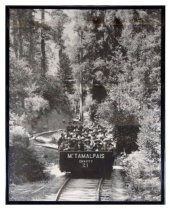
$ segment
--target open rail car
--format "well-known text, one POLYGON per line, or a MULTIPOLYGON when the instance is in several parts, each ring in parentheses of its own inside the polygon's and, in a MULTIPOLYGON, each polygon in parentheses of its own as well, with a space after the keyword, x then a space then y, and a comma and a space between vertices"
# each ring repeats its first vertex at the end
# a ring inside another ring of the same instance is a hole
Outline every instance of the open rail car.
POLYGON ((89 174, 91 173, 95 175, 102 174, 108 174, 111 172, 115 155, 115 148, 114 141, 112 133, 112 129, 108 130, 100 125, 96 123, 94 123, 88 127, 83 125, 80 121, 70 124, 67 128, 65 134, 63 134, 58 142, 59 146, 59 167, 61 172, 70 172, 74 174, 84 173, 89 174))
POLYGON ((102 174, 107 174, 111 172, 114 159, 113 152, 103 151, 96 152, 90 151, 60 151, 59 156, 59 165, 61 172, 70 172, 74 174, 75 173, 80 174, 78 173, 84 174, 82 173, 97 174, 95 175, 102 174))

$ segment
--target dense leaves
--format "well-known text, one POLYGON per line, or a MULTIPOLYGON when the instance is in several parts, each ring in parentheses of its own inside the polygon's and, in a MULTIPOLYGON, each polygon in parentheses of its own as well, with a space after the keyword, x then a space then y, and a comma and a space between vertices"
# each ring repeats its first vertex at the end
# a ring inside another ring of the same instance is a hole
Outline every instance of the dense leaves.
POLYGON ((44 172, 46 170, 45 169, 44 165, 37 160, 37 156, 35 154, 32 150, 26 148, 19 145, 15 145, 17 146, 11 146, 10 148, 9 165, 10 179, 10 183, 18 184, 22 184, 25 182, 31 182, 43 180, 48 178, 48 174, 44 172))
MULTIPOLYGON (((135 182, 136 179, 141 178, 147 183, 150 177, 149 189, 153 187, 155 178, 159 183, 160 181, 161 139, 160 136, 160 119, 161 115, 160 110, 160 77, 161 45, 161 14, 160 10, 144 10, 91 10, 77 11, 77 17, 75 14, 75 30, 77 33, 77 44, 72 47, 74 53, 73 62, 77 64, 80 62, 83 67, 80 71, 82 72, 82 78, 87 77, 84 81, 84 89, 89 88, 91 89, 92 98, 94 102, 89 104, 89 112, 92 120, 96 120, 104 125, 112 124, 117 142, 117 153, 125 152, 129 154, 125 160, 125 165, 128 165, 127 170, 135 187, 139 185, 139 191, 146 189, 146 184, 142 190, 140 182, 135 182), (104 101, 100 100, 97 95, 102 95, 102 91, 97 91, 93 85, 97 79, 98 84, 102 85, 106 90, 107 96, 104 101), (132 151, 136 151, 131 154, 132 151)), ((157 197, 146 196, 144 200, 160 199, 159 195, 160 191, 160 185, 156 185, 157 197)), ((142 199, 142 194, 139 193, 139 199, 142 199)), ((149 194, 153 194, 152 190, 149 194)))
POLYGON ((43 172, 44 168, 36 159, 37 157, 29 151, 29 139, 32 134, 37 131, 37 126, 38 122, 42 116, 45 116, 53 110, 62 111, 70 115, 70 111, 71 109, 67 92, 73 93, 72 82, 67 80, 72 79, 72 78, 70 61, 64 49, 63 33, 64 25, 68 20, 68 16, 61 11, 49 12, 43 9, 39 10, 29 9, 10 9, 10 58, 9 81, 10 126, 10 155, 10 176, 11 182, 18 183, 29 181, 35 181, 46 177, 43 172), (63 48, 62 54, 58 53, 60 48, 63 48), (52 18, 50 22, 46 21, 49 17, 52 18), (55 15, 55 21, 52 20, 55 15))

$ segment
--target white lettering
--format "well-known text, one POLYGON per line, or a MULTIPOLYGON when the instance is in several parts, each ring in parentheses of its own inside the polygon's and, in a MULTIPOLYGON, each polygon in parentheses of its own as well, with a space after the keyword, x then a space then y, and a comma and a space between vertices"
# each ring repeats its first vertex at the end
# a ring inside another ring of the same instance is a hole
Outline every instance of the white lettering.
POLYGON ((104 159, 105 158, 105 154, 103 153, 100 154, 96 153, 68 153, 67 156, 68 159, 73 159, 71 158, 80 159, 82 158, 83 159, 104 159))
POLYGON ((68 152, 67 157, 69 158, 73 158, 73 154, 69 154, 68 152))

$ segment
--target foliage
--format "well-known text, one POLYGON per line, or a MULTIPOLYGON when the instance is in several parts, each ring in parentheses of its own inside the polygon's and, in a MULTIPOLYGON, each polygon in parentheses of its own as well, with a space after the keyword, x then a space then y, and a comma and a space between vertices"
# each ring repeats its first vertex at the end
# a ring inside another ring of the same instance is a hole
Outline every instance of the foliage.
POLYGON ((161 157, 161 140, 160 131, 161 133, 160 126, 160 110, 155 108, 155 110, 149 109, 146 108, 140 123, 141 123, 142 126, 141 127, 140 132, 138 136, 138 145, 140 146, 141 150, 144 150, 148 152, 151 156, 151 158, 155 160, 155 162, 159 162, 159 161, 161 157))
POLYGON ((46 180, 48 177, 47 173, 44 172, 45 168, 43 164, 38 161, 36 156, 33 152, 33 151, 20 145, 10 146, 9 161, 10 174, 9 179, 10 183, 18 184, 22 184, 26 182, 31 182, 43 180, 46 180))
POLYGON ((68 55, 64 52, 60 52, 60 73, 61 79, 63 83, 63 86, 65 90, 66 91, 70 94, 72 94, 74 91, 73 86, 74 80, 73 82, 72 70, 70 62, 68 55))
POLYGON ((14 145, 27 146, 29 145, 29 135, 27 131, 21 126, 17 125, 13 126, 11 126, 10 129, 10 136, 9 140, 10 146, 14 145))
MULTIPOLYGON (((63 110, 67 110, 69 114, 70 107, 66 91, 70 93, 73 91, 72 82, 66 82, 72 79, 70 61, 65 51, 63 51, 61 57, 58 49, 64 48, 63 33, 65 23, 69 21, 67 15, 60 10, 51 11, 49 15, 52 21, 46 22, 47 10, 20 9, 12 10, 11 8, 10 25, 10 79, 9 83, 10 91, 10 110, 14 112, 16 117, 24 115, 27 120, 27 124, 31 126, 34 129, 35 120, 40 116, 44 114, 50 109, 56 108, 58 111, 63 110), (53 18, 53 17, 55 17, 55 22, 53 18), (61 67, 60 63, 63 63, 61 67), (55 62, 50 62, 55 60, 55 62)), ((22 126, 29 127, 22 124, 22 126)))
MULTIPOLYGON (((111 124, 115 129, 120 125, 134 125, 138 127, 138 131, 133 138, 133 132, 129 133, 124 143, 127 147, 132 148, 135 142, 139 151, 128 155, 126 162, 128 165, 127 170, 133 170, 127 174, 135 184, 135 179, 144 179, 145 184, 142 189, 147 191, 147 183, 150 176, 151 182, 149 185, 151 195, 155 179, 160 183, 160 176, 154 177, 158 173, 161 156, 160 114, 160 72, 161 50, 161 14, 160 10, 151 10, 135 9, 133 10, 91 10, 77 11, 77 15, 75 18, 76 45, 74 44, 72 52, 74 52, 73 61, 76 66, 76 76, 81 70, 82 78, 78 76, 79 82, 86 75, 84 87, 93 88, 93 83, 94 79, 100 81, 107 91, 107 97, 105 101, 98 103, 94 101, 91 106, 91 119, 101 121, 101 119, 111 124), (131 122, 130 117, 134 117, 135 121, 131 122), (133 142, 130 141, 134 138, 133 142)), ((158 198, 160 191, 160 184, 158 184, 155 190, 158 192, 158 198)), ((139 180, 135 186, 141 185, 139 180)), ((121 143, 121 137, 117 140, 121 143)), ((154 196, 152 199, 158 200, 154 196)))
POLYGON ((31 96, 33 97, 26 98, 24 102, 25 102, 25 108, 27 112, 31 112, 31 113, 35 112, 39 112, 42 111, 42 112, 47 109, 49 105, 48 106, 48 101, 47 101, 41 97, 39 96, 31 96))
POLYGON ((101 118, 102 119, 110 123, 113 121, 114 113, 115 112, 114 107, 110 102, 106 100, 107 101, 105 101, 98 106, 97 113, 96 113, 99 119, 101 118))
POLYGON ((17 59, 13 51, 11 51, 10 54, 10 76, 9 74, 10 79, 9 83, 10 97, 9 103, 10 105, 10 109, 15 112, 20 111, 22 112, 24 107, 23 108, 24 99, 27 95, 28 96, 26 89, 25 91, 25 87, 26 87, 30 84, 32 75, 32 71, 29 66, 26 62, 25 59, 17 59))
POLYGON ((130 182, 132 186, 131 197, 132 200, 140 200, 145 201, 160 200, 160 177, 161 179, 160 172, 160 162, 159 164, 155 163, 155 159, 151 158, 151 156, 145 151, 136 151, 124 158, 122 162, 125 168, 126 172, 126 176, 130 179, 129 182, 130 182))
MULTIPOLYGON (((10 9, 10 58, 9 81, 10 123, 10 143, 9 160, 10 182, 17 184, 21 184, 24 182, 42 180, 46 179, 47 176, 44 172, 44 162, 43 164, 39 162, 37 157, 29 147, 29 138, 31 134, 37 130, 36 125, 38 120, 42 115, 46 116, 47 112, 53 109, 57 109, 57 111, 66 110, 69 114, 70 107, 67 95, 63 84, 67 84, 68 75, 63 74, 65 78, 61 77, 61 70, 70 73, 70 79, 71 77, 71 72, 70 61, 65 51, 62 57, 57 52, 60 46, 64 46, 63 35, 64 25, 68 20, 68 16, 59 10, 54 10, 49 13, 43 9, 10 9), (67 65, 59 65, 60 60, 67 65), (47 15, 51 21, 46 21, 47 15)), ((67 89, 71 90, 70 85, 67 89)))
POLYGON ((9 114, 10 120, 10 126, 15 126, 15 125, 19 126, 23 126, 23 125, 25 122, 26 115, 25 114, 19 115, 14 112, 12 112, 11 109, 9 114))

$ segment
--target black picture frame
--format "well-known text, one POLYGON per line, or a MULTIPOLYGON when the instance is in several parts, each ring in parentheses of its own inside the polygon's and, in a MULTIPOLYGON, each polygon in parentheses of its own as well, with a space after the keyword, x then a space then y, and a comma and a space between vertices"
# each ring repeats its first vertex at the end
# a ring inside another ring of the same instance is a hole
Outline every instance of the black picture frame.
POLYGON ((127 205, 135 204, 144 205, 148 205, 148 204, 152 205, 154 204, 161 205, 165 204, 165 6, 162 5, 156 6, 153 5, 149 6, 140 5, 142 6, 127 6, 129 5, 121 6, 112 6, 108 5, 104 6, 96 5, 90 6, 86 5, 82 6, 77 5, 71 6, 72 5, 64 6, 46 6, 41 5, 33 6, 19 5, 15 6, 11 5, 6 5, 6 91, 6 147, 6 202, 7 205, 33 205, 31 204, 40 205, 48 204, 53 205, 65 205, 80 204, 85 205, 83 204, 89 205, 94 204, 101 205, 105 204, 110 205, 118 205, 116 204, 127 205), (98 202, 94 201, 90 202, 86 201, 80 202, 71 201, 73 202, 41 201, 10 201, 9 198, 9 141, 9 44, 10 46, 9 39, 9 23, 10 15, 9 13, 10 9, 83 9, 81 10, 88 9, 96 9, 100 10, 105 9, 161 9, 161 21, 162 25, 161 30, 161 201, 127 201, 123 202, 117 201, 102 202, 102 201, 98 202))

